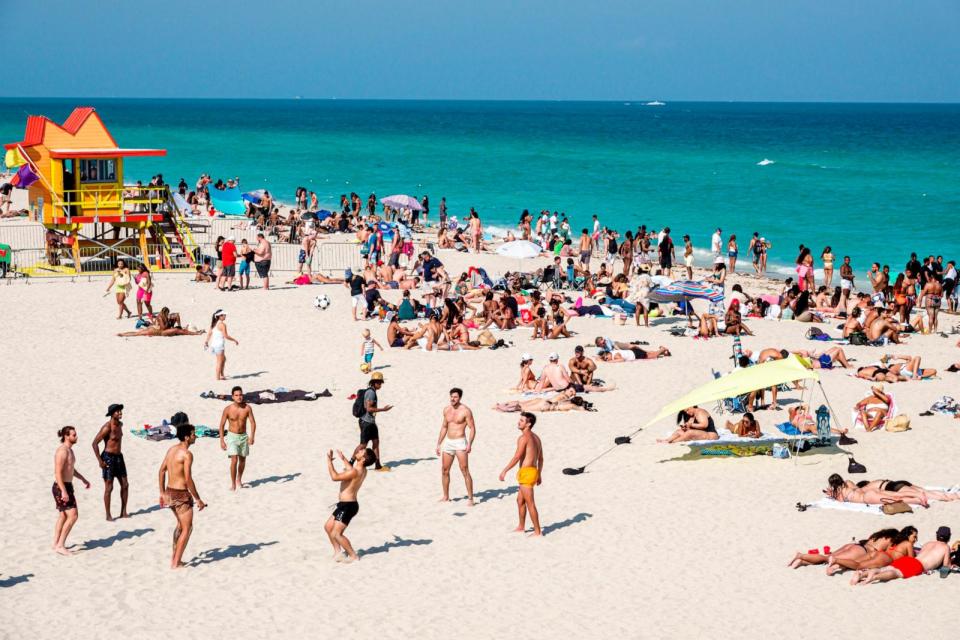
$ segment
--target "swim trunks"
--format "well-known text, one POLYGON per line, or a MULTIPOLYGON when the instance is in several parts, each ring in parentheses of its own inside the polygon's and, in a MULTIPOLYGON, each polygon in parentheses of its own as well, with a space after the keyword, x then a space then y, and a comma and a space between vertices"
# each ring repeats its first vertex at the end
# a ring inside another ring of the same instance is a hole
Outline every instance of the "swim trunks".
POLYGON ((898 570, 904 579, 919 576, 925 571, 920 561, 913 557, 907 556, 903 556, 893 561, 890 566, 898 570))
POLYGON ((62 493, 58 485, 55 482, 52 487, 52 493, 55 501, 55 505, 58 511, 62 512, 77 508, 77 503, 75 497, 74 490, 72 482, 65 482, 64 485, 67 492, 67 500, 62 503, 62 493))
POLYGON ((102 470, 102 476, 104 481, 111 481, 116 478, 127 478, 127 471, 125 465, 123 454, 115 454, 104 451, 101 454, 101 458, 106 465, 102 470))
POLYGON ((241 276, 250 274, 250 263, 244 260, 238 263, 237 273, 241 276))
POLYGON ((166 502, 168 507, 176 513, 180 513, 193 508, 194 504, 193 498, 189 491, 185 489, 176 489, 168 488, 166 492, 166 502))
POLYGON ((307 255, 305 250, 301 249, 299 252, 298 257, 298 263, 303 265, 306 261, 306 255, 307 255))
POLYGON ((223 265, 221 272, 221 276, 226 277, 235 277, 235 265, 223 265))
POLYGON ((391 344, 390 346, 393 347, 403 347, 405 343, 403 337, 398 335, 395 339, 391 344))
POLYGON ((441 447, 442 454, 454 455, 460 451, 465 451, 467 447, 467 441, 465 437, 452 439, 447 437, 445 437, 441 447))
POLYGON ((850 279, 841 278, 841 288, 847 290, 851 290, 853 287, 853 283, 850 279))
POLYGON ((257 273, 260 278, 264 278, 268 277, 270 269, 271 260, 264 260, 254 263, 256 268, 257 273))
POLYGON ((818 357, 818 360, 822 369, 826 369, 828 370, 833 368, 833 364, 830 356, 826 354, 823 354, 818 357))
POLYGON ((360 440, 363 445, 373 440, 379 440, 379 432, 376 423, 360 421, 359 423, 360 427, 360 440))
POLYGON ((522 486, 533 487, 536 483, 538 479, 538 469, 535 467, 522 467, 518 470, 516 478, 519 485, 522 486))
POLYGON ((364 362, 370 364, 368 363, 372 363, 373 358, 374 354, 371 352, 369 353, 365 353, 364 356, 364 362))
POLYGON ((359 505, 357 501, 339 501, 332 515, 335 521, 343 523, 347 527, 359 511, 359 505))
POLYGON ((234 456, 247 457, 249 454, 249 439, 246 433, 241 434, 230 432, 225 433, 225 439, 227 447, 227 454, 230 458, 234 456))

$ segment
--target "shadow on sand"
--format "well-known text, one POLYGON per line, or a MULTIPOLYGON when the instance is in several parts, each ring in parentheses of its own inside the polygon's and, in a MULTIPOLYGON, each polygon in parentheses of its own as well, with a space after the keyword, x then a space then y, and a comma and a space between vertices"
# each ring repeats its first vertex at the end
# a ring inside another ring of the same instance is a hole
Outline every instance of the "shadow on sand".
MULTIPOLYGON (((519 488, 515 485, 510 487, 489 489, 474 493, 475 504, 481 504, 494 499, 500 499, 517 494, 519 488)), ((465 496, 451 499, 452 502, 465 501, 467 498, 465 496)))
POLYGON ((216 548, 204 551, 200 553, 194 558, 186 564, 192 567, 208 564, 230 558, 243 558, 248 556, 264 547, 274 545, 278 543, 277 541, 261 543, 252 543, 240 545, 232 545, 222 548, 216 548))
POLYGON ((572 517, 565 520, 553 523, 542 528, 542 534, 545 535, 587 520, 593 517, 594 514, 582 512, 572 517))
POLYGON ((363 556, 389 552, 391 549, 396 548, 414 546, 419 546, 432 544, 433 539, 404 539, 395 535, 392 541, 386 542, 382 545, 356 551, 358 556, 363 556))
POLYGON ((403 466, 409 466, 417 464, 420 462, 437 460, 437 457, 429 457, 425 458, 411 458, 403 459, 395 461, 391 461, 383 465, 389 468, 393 468, 403 466))
POLYGON ((5 578, 0 578, 0 588, 11 588, 19 584, 28 582, 31 577, 34 577, 34 574, 30 573, 17 576, 13 576, 5 578))
POLYGON ((126 540, 138 538, 155 531, 153 528, 145 528, 143 529, 138 529, 118 532, 112 536, 105 538, 90 540, 83 543, 82 548, 86 550, 111 547, 114 544, 126 540))
POLYGON ((130 518, 131 517, 148 514, 163 509, 158 503, 149 507, 143 508, 128 514, 130 518))
POLYGON ((249 488, 254 488, 261 485, 271 483, 284 483, 291 482, 302 474, 299 472, 291 474, 287 474, 282 476, 273 476, 261 478, 246 482, 245 485, 249 488))
POLYGON ((229 379, 234 380, 239 379, 254 378, 269 372, 264 370, 265 371, 260 371, 242 374, 238 374, 229 376, 229 379))

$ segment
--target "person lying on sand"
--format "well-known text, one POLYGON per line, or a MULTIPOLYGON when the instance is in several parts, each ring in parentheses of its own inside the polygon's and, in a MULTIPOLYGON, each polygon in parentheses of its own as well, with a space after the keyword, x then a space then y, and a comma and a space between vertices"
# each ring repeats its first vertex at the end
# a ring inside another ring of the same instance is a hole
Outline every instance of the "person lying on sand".
POLYGON ((885 392, 882 383, 871 386, 871 393, 861 400, 854 406, 854 410, 858 413, 859 417, 865 428, 869 432, 882 428, 890 416, 890 405, 892 400, 891 396, 885 392))
POLYGON ((808 350, 796 350, 793 353, 809 360, 812 369, 823 369, 827 370, 832 369, 837 365, 843 368, 849 368, 849 363, 845 353, 841 347, 832 347, 821 353, 808 350))
POLYGON ((327 277, 323 274, 318 272, 319 273, 308 273, 302 274, 290 281, 287 281, 286 284, 295 284, 299 285, 312 284, 342 284, 346 281, 344 279, 327 277))
POLYGON ((878 582, 884 582, 896 579, 906 579, 918 576, 926 572, 937 570, 943 567, 949 571, 956 568, 952 560, 949 542, 951 531, 949 527, 940 526, 936 534, 936 540, 926 543, 915 556, 909 555, 903 555, 893 560, 889 566, 883 568, 859 569, 851 582, 853 586, 872 584, 878 582))
POLYGON ((666 439, 657 439, 657 443, 671 443, 704 440, 715 440, 719 438, 713 419, 706 410, 693 406, 679 412, 677 418, 678 429, 666 439))
POLYGON ((869 365, 857 368, 856 376, 859 378, 876 382, 882 382, 893 383, 907 381, 906 377, 894 373, 886 367, 877 365, 869 365))
POLYGON ((740 420, 735 422, 729 421, 726 422, 726 428, 737 436, 743 437, 758 438, 763 435, 760 429, 759 424, 754 417, 752 413, 746 412, 740 420))
POLYGON ((832 474, 828 479, 828 488, 823 490, 824 494, 839 502, 880 505, 900 501, 913 505, 928 507, 931 500, 938 501, 955 501, 960 500, 960 492, 949 492, 924 489, 904 480, 894 481, 885 480, 863 481, 855 484, 850 480, 845 480, 838 474, 832 474))
POLYGON ((123 332, 117 334, 119 337, 158 336, 166 337, 188 335, 200 335, 204 331, 184 329, 180 326, 180 318, 179 314, 171 313, 167 307, 163 307, 160 312, 155 318, 153 323, 148 326, 135 331, 123 332))
POLYGON ((897 375, 906 377, 907 379, 916 380, 930 378, 936 376, 937 370, 929 368, 925 369, 921 367, 921 356, 897 355, 887 355, 883 359, 891 372, 897 375))
POLYGON ((571 387, 550 398, 535 398, 527 400, 505 402, 494 405, 494 409, 501 412, 554 412, 577 411, 595 411, 591 403, 576 395, 576 391, 571 387))
POLYGON ((666 347, 660 346, 654 351, 647 351, 635 346, 627 349, 615 349, 612 351, 602 351, 597 355, 601 361, 611 363, 617 363, 640 360, 653 359, 668 357, 672 355, 666 347))
POLYGON ((886 551, 891 545, 892 540, 900 533, 896 528, 886 528, 872 534, 865 540, 848 543, 831 552, 825 547, 822 555, 817 548, 813 553, 797 552, 788 564, 790 568, 797 569, 803 566, 821 565, 826 564, 827 575, 832 575, 845 569, 838 561, 842 561, 859 564, 878 554, 886 556, 886 551))

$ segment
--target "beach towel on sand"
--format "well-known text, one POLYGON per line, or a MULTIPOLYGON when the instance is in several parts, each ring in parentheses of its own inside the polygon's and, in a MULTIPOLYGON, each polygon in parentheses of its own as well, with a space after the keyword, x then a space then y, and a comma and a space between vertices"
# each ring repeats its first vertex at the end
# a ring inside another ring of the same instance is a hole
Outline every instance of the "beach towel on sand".
MULTIPOLYGON (((828 509, 852 512, 867 513, 878 515, 884 515, 882 509, 882 505, 875 505, 856 503, 840 502, 827 497, 823 497, 818 500, 807 505, 807 508, 828 509)), ((942 487, 928 486, 923 488, 930 491, 942 491, 950 493, 956 492, 960 487, 956 486, 950 487, 942 487)))
MULTIPOLYGON (((297 401, 313 401, 321 397, 333 397, 328 388, 320 392, 313 391, 277 389, 268 389, 244 393, 244 401, 250 404, 268 404, 297 401)), ((230 394, 217 394, 212 391, 208 391, 200 394, 204 398, 229 401, 233 399, 230 394)))

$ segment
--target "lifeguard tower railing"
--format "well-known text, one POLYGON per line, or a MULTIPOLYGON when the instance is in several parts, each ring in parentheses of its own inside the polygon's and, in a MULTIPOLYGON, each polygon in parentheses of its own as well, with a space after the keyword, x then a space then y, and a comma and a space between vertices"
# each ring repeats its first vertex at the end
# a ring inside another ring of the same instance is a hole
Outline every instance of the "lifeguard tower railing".
POLYGON ((97 185, 92 187, 53 192, 51 204, 55 212, 52 218, 44 220, 45 225, 59 228, 76 226, 66 251, 72 253, 73 267, 59 258, 61 246, 47 246, 45 252, 46 261, 39 260, 34 266, 37 275, 47 272, 95 273, 110 270, 118 258, 125 258, 129 264, 145 264, 152 270, 176 270, 196 267, 199 251, 190 226, 165 185, 97 185), (133 230, 133 236, 120 237, 122 230, 133 230))

